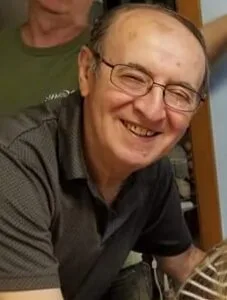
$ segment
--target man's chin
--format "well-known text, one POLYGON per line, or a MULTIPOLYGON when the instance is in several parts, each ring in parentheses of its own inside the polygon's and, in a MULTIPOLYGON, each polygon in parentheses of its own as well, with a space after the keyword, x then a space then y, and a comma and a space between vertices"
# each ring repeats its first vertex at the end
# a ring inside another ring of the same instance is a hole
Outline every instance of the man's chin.
POLYGON ((123 162, 121 163, 126 165, 130 170, 135 171, 145 168, 154 163, 162 157, 162 156, 147 157, 147 158, 134 155, 134 156, 129 157, 128 155, 127 160, 125 158, 123 162))

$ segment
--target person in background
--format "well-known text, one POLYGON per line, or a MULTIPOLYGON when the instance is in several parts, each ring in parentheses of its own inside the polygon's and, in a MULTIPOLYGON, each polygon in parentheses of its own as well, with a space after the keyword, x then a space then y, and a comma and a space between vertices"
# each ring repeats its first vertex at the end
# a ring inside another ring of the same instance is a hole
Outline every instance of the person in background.
POLYGON ((202 29, 202 32, 204 36, 206 42, 207 50, 210 62, 214 63, 219 59, 222 54, 226 53, 227 49, 227 14, 224 15, 219 17, 205 24, 202 29))
POLYGON ((207 82, 207 58, 203 37, 193 24, 172 11, 148 4, 126 4, 108 13, 96 23, 91 33, 89 45, 82 48, 79 55, 79 91, 59 101, 48 101, 11 117, 3 118, 0 127, 0 199, 0 254, 0 299, 54 299, 81 300, 109 299, 108 290, 122 267, 124 261, 131 250, 156 256, 163 270, 182 283, 192 270, 204 258, 204 253, 194 246, 182 215, 172 168, 165 156, 186 131, 193 116, 205 98, 207 82))
POLYGON ((62 96, 63 93, 69 93, 77 87, 77 56, 80 50, 81 45, 85 44, 88 39, 88 18, 93 0, 73 0, 67 1, 31 0, 28 4, 28 21, 17 29, 3 29, 0 34, 0 61, 1 65, 0 84, 1 97, 0 102, 1 113, 10 113, 27 106, 39 103, 43 101, 62 96))

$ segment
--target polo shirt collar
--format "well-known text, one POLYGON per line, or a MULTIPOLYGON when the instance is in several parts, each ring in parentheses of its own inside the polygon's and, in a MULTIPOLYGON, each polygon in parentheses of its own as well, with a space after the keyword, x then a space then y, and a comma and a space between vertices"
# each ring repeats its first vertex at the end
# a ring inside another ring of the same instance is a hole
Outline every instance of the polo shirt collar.
POLYGON ((83 99, 78 91, 71 95, 63 101, 63 105, 60 113, 59 120, 58 132, 59 148, 59 158, 61 167, 66 179, 70 180, 75 179, 87 179, 87 174, 86 167, 83 154, 82 137, 83 129, 83 99))

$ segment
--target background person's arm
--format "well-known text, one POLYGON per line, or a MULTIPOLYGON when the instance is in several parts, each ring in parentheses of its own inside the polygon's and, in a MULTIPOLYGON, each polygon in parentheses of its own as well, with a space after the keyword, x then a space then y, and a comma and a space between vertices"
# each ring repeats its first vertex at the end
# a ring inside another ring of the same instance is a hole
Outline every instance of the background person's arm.
POLYGON ((208 54, 209 57, 211 62, 214 63, 227 49, 227 14, 226 14, 205 24, 204 25, 202 29, 201 29, 204 36, 207 48, 208 54))
POLYGON ((60 289, 47 289, 43 290, 26 291, 20 292, 0 292, 0 300, 44 300, 63 300, 63 297, 61 292, 60 289))

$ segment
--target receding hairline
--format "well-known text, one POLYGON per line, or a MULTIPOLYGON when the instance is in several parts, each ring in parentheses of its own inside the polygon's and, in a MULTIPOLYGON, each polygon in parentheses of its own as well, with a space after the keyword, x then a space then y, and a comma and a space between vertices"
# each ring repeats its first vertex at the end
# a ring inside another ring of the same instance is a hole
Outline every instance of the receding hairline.
POLYGON ((179 24, 179 26, 188 30, 188 28, 172 15, 168 14, 165 10, 161 10, 161 8, 149 7, 151 8, 143 7, 139 7, 141 8, 136 8, 129 10, 123 9, 118 11, 113 17, 110 21, 109 26, 109 30, 114 26, 120 22, 124 22, 135 17, 135 18, 142 15, 142 13, 146 13, 146 19, 149 15, 154 18, 154 21, 159 16, 163 16, 163 18, 159 19, 161 24, 162 20, 164 22, 169 20, 167 19, 171 20, 177 24, 179 24))
MULTIPOLYGON (((187 31, 192 34, 192 33, 186 25, 180 20, 181 16, 178 13, 160 5, 155 4, 141 3, 127 3, 113 9, 109 16, 107 25, 103 34, 102 39, 102 46, 104 47, 107 39, 112 32, 112 31, 118 24, 122 22, 123 25, 126 20, 125 19, 126 17, 129 21, 129 19, 138 16, 139 13, 143 13, 144 11, 147 13, 151 12, 151 18, 153 13, 154 20, 158 15, 163 16, 163 24, 167 24, 168 20, 172 20, 176 24, 180 26, 178 27, 184 29, 187 31)), ((162 21, 160 18, 158 23, 162 24, 161 23, 162 21)), ((195 39, 196 41, 196 37, 194 35, 195 39)))

